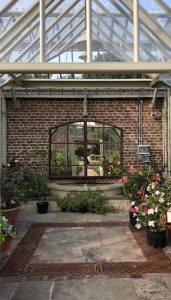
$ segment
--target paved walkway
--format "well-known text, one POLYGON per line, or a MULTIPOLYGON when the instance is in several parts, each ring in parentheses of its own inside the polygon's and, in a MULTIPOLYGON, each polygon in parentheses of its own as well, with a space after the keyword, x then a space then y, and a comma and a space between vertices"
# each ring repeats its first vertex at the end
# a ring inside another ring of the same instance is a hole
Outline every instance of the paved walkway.
MULTIPOLYGON (((3 300, 96 300, 132 300, 137 299, 152 300, 171 300, 171 274, 163 273, 159 274, 145 274, 140 278, 113 278, 102 274, 94 276, 84 276, 84 278, 72 275, 59 278, 44 276, 36 276, 17 278, 19 277, 0 278, 0 299, 3 300)), ((138 261, 143 263, 146 259, 129 231, 127 226, 109 227, 88 227, 56 228, 55 226, 50 228, 47 227, 34 254, 30 259, 30 263, 40 263, 79 262, 90 262, 102 260, 109 262, 138 261)), ((9 252, 1 258, 1 264, 4 265, 32 223, 36 222, 41 223, 49 223, 80 222, 90 222, 127 221, 127 213, 109 214, 104 216, 92 214, 55 213, 50 213, 43 215, 27 211, 22 211, 18 217, 17 226, 18 236, 13 242, 9 252)))

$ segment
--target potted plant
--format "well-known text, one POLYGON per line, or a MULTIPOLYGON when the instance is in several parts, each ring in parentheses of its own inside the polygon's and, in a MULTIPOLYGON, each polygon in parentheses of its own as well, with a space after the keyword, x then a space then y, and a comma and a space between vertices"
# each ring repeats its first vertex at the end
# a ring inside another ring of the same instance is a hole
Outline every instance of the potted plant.
POLYGON ((26 151, 26 158, 29 168, 29 197, 36 198, 38 198, 38 201, 36 202, 37 210, 38 213, 43 214, 48 212, 49 203, 50 202, 46 200, 46 195, 47 197, 49 193, 47 184, 46 167, 46 155, 47 155, 46 151, 38 149, 37 145, 33 144, 32 149, 31 151, 26 151))
POLYGON ((9 220, 11 224, 14 224, 15 222, 20 209, 20 205, 21 201, 25 201, 25 197, 27 186, 27 182, 25 179, 25 175, 24 170, 19 168, 18 161, 14 159, 7 164, 2 166, 0 174, 1 194, 1 213, 9 220))
POLYGON ((147 230, 147 241, 149 245, 155 248, 164 248, 166 245, 166 215, 168 208, 171 204, 171 200, 169 195, 169 191, 165 186, 165 188, 157 181, 153 181, 155 182, 150 183, 147 188, 147 192, 144 196, 142 201, 138 208, 137 213, 137 223, 136 225, 137 229, 144 228, 147 230))
POLYGON ((7 251, 9 249, 12 237, 13 238, 15 238, 16 234, 16 232, 13 225, 9 223, 5 216, 1 216, 0 219, 0 239, 1 253, 3 253, 7 251))
POLYGON ((144 165, 144 166, 137 169, 136 169, 132 166, 129 167, 127 176, 122 177, 122 182, 124 183, 123 188, 125 197, 129 200, 130 204, 129 212, 130 224, 133 226, 137 225, 136 224, 137 214, 138 208, 144 198, 144 197, 146 193, 146 189, 150 182, 155 181, 162 183, 163 182, 162 169, 158 168, 159 167, 154 164, 150 164, 152 165, 144 165))
POLYGON ((56 201, 57 206, 60 207, 62 212, 66 212, 69 207, 69 197, 70 196, 66 195, 62 198, 63 197, 58 197, 56 201))
POLYGON ((125 197, 129 200, 130 204, 129 212, 130 224, 135 227, 137 215, 137 208, 139 204, 140 203, 145 191, 145 187, 147 183, 147 175, 145 171, 146 170, 137 170, 132 166, 130 166, 128 170, 128 172, 127 176, 124 176, 122 182, 124 182, 123 188, 125 197))

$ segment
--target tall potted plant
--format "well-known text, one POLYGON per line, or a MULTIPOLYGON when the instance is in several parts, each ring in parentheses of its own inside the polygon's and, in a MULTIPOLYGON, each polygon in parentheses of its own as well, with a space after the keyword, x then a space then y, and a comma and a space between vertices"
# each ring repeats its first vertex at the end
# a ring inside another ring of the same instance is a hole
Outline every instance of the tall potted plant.
POLYGON ((145 228, 147 232, 147 241, 149 245, 155 248, 164 248, 166 245, 166 215, 168 208, 171 204, 171 200, 170 198, 169 191, 166 187, 164 188, 160 185, 158 181, 153 181, 155 182, 150 183, 147 188, 147 192, 138 208, 137 215, 137 223, 136 225, 137 229, 145 228))
POLYGON ((12 238, 15 238, 16 234, 16 232, 14 228, 14 225, 10 224, 10 223, 5 216, 1 216, 0 219, 0 250, 1 250, 0 252, 3 253, 7 251, 9 249, 12 238))
POLYGON ((47 155, 46 151, 38 149, 37 145, 33 144, 32 151, 28 152, 27 150, 26 153, 26 157, 28 162, 29 170, 30 168, 29 181, 30 186, 31 185, 32 189, 32 193, 33 197, 37 197, 38 199, 37 204, 36 202, 37 208, 37 212, 41 214, 47 213, 48 209, 49 203, 45 198, 48 194, 47 179, 45 173, 46 175, 46 155, 47 155))
POLYGON ((1 195, 1 213, 9 220, 11 224, 14 224, 15 222, 20 209, 20 206, 21 202, 25 201, 25 196, 27 188, 27 179, 26 181, 24 170, 20 168, 17 160, 13 159, 13 160, 6 164, 7 165, 2 165, 0 172, 1 195))

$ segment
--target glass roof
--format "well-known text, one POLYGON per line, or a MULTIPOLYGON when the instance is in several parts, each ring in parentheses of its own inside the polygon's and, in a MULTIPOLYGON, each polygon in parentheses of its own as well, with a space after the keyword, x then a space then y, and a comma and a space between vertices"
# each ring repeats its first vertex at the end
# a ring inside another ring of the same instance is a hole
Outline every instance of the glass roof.
MULTIPOLYGON (((45 62, 85 62, 87 57, 86 52, 86 13, 85 0, 45 0, 45 62)), ((133 0, 92 0, 91 22, 92 34, 92 57, 93 61, 126 61, 133 61, 133 0)), ((0 62, 40 62, 40 35, 39 0, 1 0, 0 5, 0 62)), ((167 61, 171 61, 171 0, 139 0, 139 61, 152 62, 158 61, 162 62, 167 61)))

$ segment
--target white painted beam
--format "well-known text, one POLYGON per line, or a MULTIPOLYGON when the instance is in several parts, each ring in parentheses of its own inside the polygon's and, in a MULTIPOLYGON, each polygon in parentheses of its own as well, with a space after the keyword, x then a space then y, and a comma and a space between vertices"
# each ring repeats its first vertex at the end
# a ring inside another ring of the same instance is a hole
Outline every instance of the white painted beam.
POLYGON ((92 6, 92 0, 86 0, 86 34, 87 42, 86 46, 87 52, 87 63, 90 63, 92 60, 92 12, 91 14, 92 6))
MULTIPOLYGON (((80 88, 94 88, 92 89, 101 88, 149 88, 149 85, 151 81, 151 79, 64 79, 60 80, 50 79, 24 79, 26 80, 22 80, 22 87, 27 88, 80 88)), ((13 87, 17 86, 15 81, 11 81, 6 85, 9 87, 13 87)))
MULTIPOLYGON (((145 26, 147 28, 152 32, 154 36, 169 48, 170 48, 170 37, 167 33, 167 32, 163 30, 163 29, 159 24, 159 23, 154 20, 145 10, 142 6, 139 5, 139 18, 141 21, 145 26)), ((126 7, 132 12, 133 12, 132 1, 133 0, 120 0, 122 4, 126 7)))
POLYGON ((0 88, 0 165, 5 164, 7 159, 7 124, 6 107, 6 103, 3 91, 0 88))
POLYGON ((168 131, 167 129, 168 135, 168 158, 167 167, 168 175, 171 176, 171 96, 170 89, 168 89, 167 92, 168 109, 168 131))
POLYGON ((138 0, 133 0, 133 35, 134 39, 133 37, 134 43, 133 42, 134 46, 134 54, 133 59, 134 57, 134 61, 136 64, 139 60, 139 27, 138 29, 139 25, 139 5, 138 0))
POLYGON ((40 26, 39 24, 40 36, 40 62, 44 62, 45 60, 45 0, 39 0, 39 22, 40 26))
POLYGON ((47 73, 56 74, 61 73, 65 74, 72 73, 78 73, 80 74, 90 72, 90 73, 97 72, 104 72, 111 73, 112 72, 121 73, 171 73, 171 62, 141 62, 137 63, 131 62, 108 62, 102 63, 104 62, 80 63, 50 63, 47 62, 43 63, 0 63, 0 73, 4 74, 5 73, 11 73, 15 74, 22 73, 42 73, 40 72, 47 73))

